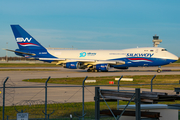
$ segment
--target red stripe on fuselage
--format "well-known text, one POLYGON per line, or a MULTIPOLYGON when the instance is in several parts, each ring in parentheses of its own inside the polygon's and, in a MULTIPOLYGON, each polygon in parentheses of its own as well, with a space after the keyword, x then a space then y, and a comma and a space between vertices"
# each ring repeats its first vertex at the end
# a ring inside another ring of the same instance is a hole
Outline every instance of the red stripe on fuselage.
POLYGON ((128 60, 140 60, 149 61, 153 62, 151 60, 143 58, 128 58, 128 60))

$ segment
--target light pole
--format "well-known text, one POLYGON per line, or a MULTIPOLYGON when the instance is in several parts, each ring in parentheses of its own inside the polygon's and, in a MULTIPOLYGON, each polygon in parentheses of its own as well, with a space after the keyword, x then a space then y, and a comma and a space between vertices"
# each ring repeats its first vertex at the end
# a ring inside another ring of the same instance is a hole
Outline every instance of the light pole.
MULTIPOLYGON (((8 63, 8 54, 6 49, 6 63, 7 61, 8 63)), ((6 42, 6 48, 7 50, 8 48, 8 42, 6 42)))

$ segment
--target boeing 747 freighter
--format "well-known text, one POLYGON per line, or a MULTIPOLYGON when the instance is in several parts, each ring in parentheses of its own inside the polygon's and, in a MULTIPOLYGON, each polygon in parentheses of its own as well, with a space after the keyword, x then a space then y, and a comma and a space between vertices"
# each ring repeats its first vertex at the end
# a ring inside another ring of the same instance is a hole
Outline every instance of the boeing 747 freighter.
MULTIPOLYGON (((169 52, 164 48, 158 47, 149 47, 137 48, 118 50, 53 50, 47 49, 44 47, 20 26, 18 25, 11 25, 12 30, 14 34, 19 49, 13 50, 5 49, 13 52, 17 55, 29 58, 33 58, 37 60, 43 61, 51 63, 55 61, 56 65, 61 65, 65 68, 74 69, 87 69, 88 72, 96 72, 100 71, 104 72, 109 70, 112 67, 118 69, 128 69, 129 67, 148 66, 160 66, 169 64, 174 62, 178 60, 178 57, 173 54, 169 52)), ((157 72, 161 72, 161 68, 158 68, 157 72)))

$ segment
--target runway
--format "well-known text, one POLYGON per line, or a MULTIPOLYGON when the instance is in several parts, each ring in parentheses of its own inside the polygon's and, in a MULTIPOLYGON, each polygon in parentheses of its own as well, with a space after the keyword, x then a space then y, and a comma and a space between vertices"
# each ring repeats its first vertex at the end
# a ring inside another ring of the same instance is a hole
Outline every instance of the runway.
MULTIPOLYGON (((86 76, 90 77, 97 76, 95 77, 106 76, 119 76, 124 75, 122 76, 131 75, 180 75, 180 71, 170 71, 173 70, 179 70, 180 68, 180 67, 163 67, 161 73, 157 73, 156 71, 157 67, 139 68, 131 68, 128 70, 122 70, 112 69, 108 72, 99 72, 95 73, 91 72, 86 72, 86 70, 77 70, 61 68, 51 68, 53 67, 47 68, 42 67, 44 68, 36 67, 38 68, 30 68, 33 69, 58 69, 55 71, 0 71, 1 86, 1 88, 6 77, 10 77, 10 78, 7 82, 7 87, 9 86, 19 87, 38 86, 43 86, 46 84, 44 83, 40 83, 24 82, 21 80, 26 79, 43 78, 47 78, 51 75, 51 78, 56 78, 77 77, 83 77, 85 78, 86 76)), ((48 87, 48 100, 64 103, 69 102, 82 102, 82 87, 48 87)), ((45 94, 44 96, 45 92, 44 88, 16 88, 14 89, 14 93, 8 93, 8 90, 9 89, 12 89, 10 90, 11 92, 13 88, 8 88, 7 89, 7 93, 12 95, 9 96, 7 95, 6 100, 6 105, 19 104, 20 101, 25 100, 40 100, 38 99, 44 100, 45 94)), ((93 101, 94 99, 94 87, 86 87, 85 92, 85 101, 93 101)), ((172 90, 166 90, 166 92, 170 93, 174 93, 173 92, 172 90)), ((57 84, 48 84, 48 86, 57 86, 57 84)), ((117 87, 108 87, 108 89, 117 89, 117 87)), ((12 69, 10 68, 0 68, 3 69, 12 69)), ((61 86, 70 86, 68 85, 58 85, 61 86)), ((2 98, 2 93, 1 91, 0 97, 2 98)), ((107 89, 107 87, 100 87, 103 88, 107 89)), ((21 69, 19 68, 13 68, 16 69, 21 69)), ((25 69, 30 69, 28 68, 22 68, 25 69)), ((119 88, 122 89, 127 89, 125 88, 119 88)), ((2 101, 0 104, 2 105, 2 101)))

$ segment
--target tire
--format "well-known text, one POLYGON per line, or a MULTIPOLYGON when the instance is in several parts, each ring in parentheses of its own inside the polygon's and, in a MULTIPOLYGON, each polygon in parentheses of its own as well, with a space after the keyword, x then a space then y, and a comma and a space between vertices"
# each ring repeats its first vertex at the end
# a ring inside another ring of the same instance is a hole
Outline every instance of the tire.
POLYGON ((163 70, 159 69, 158 68, 157 73, 161 73, 161 71, 163 70))

